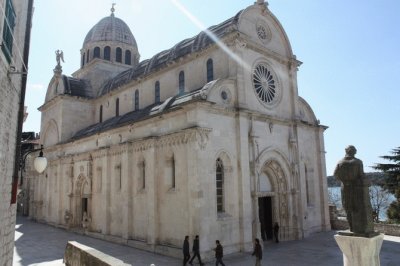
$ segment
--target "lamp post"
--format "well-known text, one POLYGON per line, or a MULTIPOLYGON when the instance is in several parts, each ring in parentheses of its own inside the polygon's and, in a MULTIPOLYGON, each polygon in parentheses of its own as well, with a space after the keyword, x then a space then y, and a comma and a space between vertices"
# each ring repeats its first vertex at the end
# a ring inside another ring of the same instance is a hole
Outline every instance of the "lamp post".
POLYGON ((18 201, 19 203, 16 211, 20 212, 25 216, 29 215, 30 192, 32 184, 29 180, 23 187, 23 174, 25 171, 25 167, 27 156, 35 152, 40 151, 39 156, 34 159, 33 164, 35 170, 39 173, 43 172, 47 166, 47 159, 43 155, 43 145, 41 145, 40 148, 32 149, 25 151, 21 154, 20 169, 20 181, 19 186, 21 190, 18 196, 18 201))
POLYGON ((21 167, 20 182, 20 186, 22 186, 23 182, 23 172, 25 172, 25 165, 26 159, 28 155, 34 152, 40 151, 39 156, 35 158, 34 162, 34 166, 35 170, 39 173, 41 173, 46 169, 47 165, 47 160, 43 155, 43 145, 41 145, 41 147, 37 149, 29 150, 23 154, 25 155, 22 156, 21 167))

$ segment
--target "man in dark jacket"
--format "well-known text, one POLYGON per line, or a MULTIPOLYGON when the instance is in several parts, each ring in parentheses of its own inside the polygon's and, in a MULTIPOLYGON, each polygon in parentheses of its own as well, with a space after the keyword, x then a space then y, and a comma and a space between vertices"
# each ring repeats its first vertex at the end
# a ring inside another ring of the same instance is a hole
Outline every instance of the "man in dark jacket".
POLYGON ((222 266, 226 266, 225 265, 222 260, 223 254, 223 249, 222 245, 221 245, 219 240, 216 240, 216 248, 214 250, 215 252, 216 264, 214 265, 218 266, 220 263, 222 266))
POLYGON ((183 266, 186 266, 186 264, 189 260, 190 258, 189 241, 189 236, 185 236, 185 238, 183 244, 183 253, 184 257, 183 262, 183 266))
POLYGON ((199 247, 199 237, 200 236, 196 235, 194 241, 193 240, 193 245, 192 249, 193 251, 193 255, 189 262, 190 265, 194 265, 192 264, 195 257, 197 256, 198 259, 201 266, 204 265, 201 260, 200 254, 199 252, 200 248, 199 247))
POLYGON ((276 243, 279 243, 279 238, 278 240, 279 232, 279 225, 276 221, 273 228, 274 234, 274 235, 276 243))
POLYGON ((256 238, 255 241, 254 250, 252 254, 253 257, 255 254, 256 260, 255 266, 261 266, 262 254, 262 249, 258 238, 256 238))

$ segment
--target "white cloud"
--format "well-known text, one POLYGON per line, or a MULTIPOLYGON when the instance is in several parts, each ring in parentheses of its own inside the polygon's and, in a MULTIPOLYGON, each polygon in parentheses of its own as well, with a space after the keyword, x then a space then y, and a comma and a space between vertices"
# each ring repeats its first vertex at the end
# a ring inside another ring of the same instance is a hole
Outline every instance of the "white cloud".
POLYGON ((30 90, 39 91, 43 91, 45 89, 45 85, 41 84, 29 84, 28 82, 27 87, 27 89, 30 90))

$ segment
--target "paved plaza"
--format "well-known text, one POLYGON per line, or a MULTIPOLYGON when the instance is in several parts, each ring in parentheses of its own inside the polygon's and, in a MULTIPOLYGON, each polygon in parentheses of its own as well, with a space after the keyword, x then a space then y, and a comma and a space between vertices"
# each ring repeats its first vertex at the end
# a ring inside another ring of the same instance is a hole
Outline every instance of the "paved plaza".
MULTIPOLYGON (((181 259, 172 258, 101 240, 88 237, 70 232, 65 230, 34 222, 22 217, 18 217, 17 222, 15 236, 14 261, 13 266, 26 265, 63 265, 62 260, 67 241, 76 241, 85 245, 90 246, 104 253, 108 254, 135 266, 148 266, 153 263, 157 266, 175 266, 182 265, 181 259)), ((336 232, 332 231, 315 234, 305 240, 295 241, 281 242, 277 244, 271 242, 264 245, 262 266, 316 265, 343 265, 342 258, 342 254, 337 246, 333 237, 336 232)), ((400 237, 385 236, 380 258, 382 266, 395 266, 399 265, 400 259, 400 237)), ((241 254, 228 255, 224 257, 224 261, 227 266, 247 266, 254 265, 254 258, 248 253, 239 253, 241 254)), ((209 261, 205 265, 215 265, 214 261, 209 261)))

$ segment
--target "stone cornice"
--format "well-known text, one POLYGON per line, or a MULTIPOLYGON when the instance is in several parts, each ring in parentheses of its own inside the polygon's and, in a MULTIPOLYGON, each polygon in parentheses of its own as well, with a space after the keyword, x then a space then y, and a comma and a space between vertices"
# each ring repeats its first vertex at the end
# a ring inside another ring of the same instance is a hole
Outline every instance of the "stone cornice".
POLYGON ((108 147, 98 148, 100 149, 74 154, 69 154, 63 158, 61 157, 54 161, 52 160, 49 162, 56 165, 55 161, 59 160, 64 164, 72 163, 80 161, 89 161, 111 156, 121 155, 122 154, 136 152, 142 152, 154 148, 161 148, 173 146, 184 145, 190 143, 195 143, 201 150, 205 149, 209 139, 209 134, 213 129, 194 126, 190 128, 183 129, 179 131, 170 133, 165 135, 153 136, 147 138, 130 141, 108 147))
POLYGON ((112 156, 121 155, 130 152, 130 148, 128 144, 127 146, 127 143, 123 143, 119 144, 112 146, 108 149, 108 154, 112 156))
POLYGON ((105 148, 100 148, 96 150, 91 152, 93 160, 102 158, 106 157, 109 153, 109 149, 111 148, 107 147, 103 147, 105 148))
POLYGON ((67 100, 74 99, 74 102, 78 101, 92 104, 92 100, 87 98, 65 94, 59 94, 61 95, 57 95, 51 99, 47 102, 46 102, 37 109, 42 112, 45 111, 46 111, 52 107, 53 107, 59 102, 63 100, 67 100))

